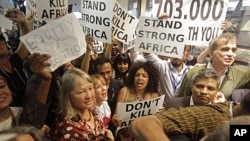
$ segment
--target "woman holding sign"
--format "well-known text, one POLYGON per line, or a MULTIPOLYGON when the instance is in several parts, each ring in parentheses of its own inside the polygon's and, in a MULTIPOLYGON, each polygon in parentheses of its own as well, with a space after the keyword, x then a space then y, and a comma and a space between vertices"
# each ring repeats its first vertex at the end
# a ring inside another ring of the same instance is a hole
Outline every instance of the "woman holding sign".
MULTIPOLYGON (((154 67, 152 63, 148 62, 137 62, 132 65, 130 70, 129 71, 128 76, 125 82, 125 87, 123 87, 120 91, 118 95, 117 102, 125 102, 123 103, 130 102, 139 101, 151 99, 158 97, 158 80, 159 78, 157 69, 154 67)), ((133 140, 132 138, 127 131, 127 128, 122 128, 122 129, 118 131, 118 135, 121 139, 121 141, 128 141, 133 140)), ((113 124, 118 127, 121 126, 122 121, 118 119, 117 111, 119 110, 117 106, 112 120, 113 124)))

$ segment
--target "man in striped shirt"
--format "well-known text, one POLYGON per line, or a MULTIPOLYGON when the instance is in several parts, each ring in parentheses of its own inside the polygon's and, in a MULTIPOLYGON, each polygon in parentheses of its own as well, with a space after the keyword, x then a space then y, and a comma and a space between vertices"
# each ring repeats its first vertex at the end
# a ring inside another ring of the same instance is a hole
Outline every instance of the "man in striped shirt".
POLYGON ((210 133, 214 130, 224 122, 230 120, 231 118, 243 115, 250 115, 250 93, 247 93, 241 103, 237 104, 228 101, 226 102, 214 104, 210 104, 202 106, 194 106, 183 108, 171 108, 167 110, 154 114, 156 115, 147 116, 135 119, 130 125, 129 130, 133 137, 138 141, 169 141, 169 136, 180 135, 185 135, 193 140, 198 141, 203 137, 210 133))

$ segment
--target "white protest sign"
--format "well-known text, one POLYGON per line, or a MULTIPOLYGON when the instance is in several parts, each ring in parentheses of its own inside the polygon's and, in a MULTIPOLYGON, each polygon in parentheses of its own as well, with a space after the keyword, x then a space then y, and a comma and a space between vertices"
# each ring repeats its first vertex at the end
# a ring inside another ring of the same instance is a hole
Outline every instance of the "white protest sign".
POLYGON ((137 37, 135 40, 135 45, 136 43, 135 50, 142 52, 153 53, 159 55, 168 56, 170 57, 181 58, 184 50, 185 43, 185 39, 184 35, 183 30, 187 30, 188 27, 180 21, 172 19, 164 20, 159 20, 158 18, 154 17, 142 17, 141 15, 139 22, 137 29, 136 28, 137 37))
POLYGON ((250 32, 250 19, 248 22, 244 24, 241 30, 241 31, 245 31, 250 32))
POLYGON ((74 14, 72 14, 74 13, 67 15, 51 22, 25 35, 20 37, 21 40, 25 45, 31 54, 36 53, 48 54, 52 57, 48 60, 51 65, 48 69, 50 70, 48 71, 53 71, 57 68, 63 64, 72 60, 80 56, 85 52, 86 52, 86 47, 85 36, 81 29, 83 29, 82 28, 79 23, 74 14))
POLYGON ((82 21, 83 26, 83 30, 85 34, 89 34, 96 40, 98 40, 107 43, 111 43, 111 38, 112 34, 111 30, 112 8, 113 6, 112 1, 108 0, 81 0, 81 5, 82 9, 81 10, 82 14, 82 18, 83 22, 82 21))
POLYGON ((37 0, 37 4, 38 20, 53 20, 59 17, 67 14, 68 12, 68 0, 37 0))
POLYGON ((42 26, 42 22, 43 22, 45 21, 40 21, 38 20, 37 7, 36 8, 37 3, 36 0, 26 0, 26 15, 30 16, 30 15, 34 16, 33 27, 31 28, 35 29, 40 28, 38 27, 42 26))
POLYGON ((165 95, 163 95, 156 98, 148 100, 139 101, 126 103, 122 103, 118 102, 118 110, 117 115, 120 120, 122 120, 122 123, 119 129, 126 127, 136 118, 144 116, 152 115, 158 112, 159 108, 162 107, 165 95))
POLYGON ((6 28, 7 29, 12 30, 12 25, 13 25, 11 20, 10 20, 4 16, 2 15, 0 15, 0 19, 1 23, 0 21, 0 27, 6 28))
MULTIPOLYGON (((93 50, 98 54, 99 54, 103 53, 104 49, 103 47, 103 43, 101 41, 95 40, 93 46, 93 50)), ((92 52, 92 54, 93 54, 93 53, 92 52)))
POLYGON ((218 36, 221 32, 219 32, 221 25, 222 21, 226 20, 225 19, 228 4, 228 0, 175 0, 177 1, 171 0, 162 0, 161 3, 156 3, 160 1, 155 1, 154 5, 153 6, 155 16, 159 16, 162 13, 166 13, 169 17, 182 20, 184 23, 182 24, 187 24, 190 30, 186 31, 182 31, 187 35, 187 40, 186 44, 197 45, 207 46, 208 45, 210 40, 218 36), (213 24, 214 23, 211 28, 211 20, 213 24))
POLYGON ((137 25, 139 21, 138 19, 130 14, 124 9, 121 6, 116 0, 113 0, 114 5, 113 10, 112 27, 112 32, 116 39, 126 44, 127 44, 132 40, 135 38, 135 30, 137 25))
POLYGON ((130 40, 128 44, 123 44, 123 52, 125 52, 135 47, 135 40, 132 40, 131 42, 130 40))
POLYGON ((37 4, 36 0, 26 0, 26 15, 33 15, 35 20, 39 19, 38 18, 37 11, 37 7, 36 6, 37 4))
MULTIPOLYGON (((182 32, 188 33, 187 38, 188 36, 186 44, 190 45, 207 46, 208 46, 210 41, 214 38, 221 34, 222 32, 221 28, 222 22, 215 22, 211 20, 207 21, 206 20, 206 24, 202 24, 199 22, 194 22, 192 26, 191 27, 190 25, 188 30, 182 32)), ((185 23, 185 20, 182 20, 182 23, 185 23)))

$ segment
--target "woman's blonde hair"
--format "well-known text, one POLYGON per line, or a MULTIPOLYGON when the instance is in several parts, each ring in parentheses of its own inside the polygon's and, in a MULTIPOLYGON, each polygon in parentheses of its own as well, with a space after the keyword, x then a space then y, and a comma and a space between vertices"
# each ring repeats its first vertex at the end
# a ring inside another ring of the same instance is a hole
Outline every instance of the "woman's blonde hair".
POLYGON ((64 73, 61 79, 61 85, 59 99, 59 103, 60 111, 58 112, 61 112, 65 118, 69 119, 75 116, 77 114, 72 106, 70 98, 70 92, 75 89, 75 86, 77 82, 81 79, 90 83, 92 83, 92 81, 89 75, 83 71, 77 68, 74 68, 69 70, 64 73))
POLYGON ((106 84, 106 80, 104 79, 102 75, 98 74, 93 74, 92 76, 91 74, 91 79, 93 83, 94 87, 96 87, 96 85, 100 80, 102 84, 106 84))

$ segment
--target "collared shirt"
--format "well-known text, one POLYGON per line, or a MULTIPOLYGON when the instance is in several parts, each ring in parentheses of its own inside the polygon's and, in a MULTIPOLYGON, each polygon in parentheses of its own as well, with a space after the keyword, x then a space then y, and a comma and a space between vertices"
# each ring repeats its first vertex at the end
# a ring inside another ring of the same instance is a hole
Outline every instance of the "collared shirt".
MULTIPOLYGON (((234 89, 237 89, 242 88, 247 84, 250 82, 250 71, 249 67, 241 65, 233 66, 228 66, 228 71, 223 79, 224 80, 220 83, 221 85, 219 89, 224 95, 227 100, 231 95, 234 89)), ((191 85, 193 76, 198 73, 201 69, 207 68, 207 65, 203 65, 195 67, 187 72, 185 77, 180 88, 179 87, 178 96, 181 97, 191 95, 191 85)))
MULTIPOLYGON (((192 96, 191 94, 190 101, 190 106, 195 106, 192 96)), ((210 104, 212 104, 212 102, 207 103, 210 104)))
POLYGON ((188 71, 188 67, 183 63, 183 67, 181 71, 179 73, 174 66, 173 66, 171 62, 168 63, 170 69, 169 70, 170 76, 170 80, 171 80, 174 91, 175 96, 177 92, 186 73, 188 71))
POLYGON ((158 70, 160 74, 160 94, 165 94, 164 105, 166 106, 170 98, 176 97, 177 96, 177 92, 181 84, 183 78, 187 71, 191 69, 193 67, 186 66, 183 62, 183 68, 179 74, 176 69, 173 66, 170 61, 160 59, 157 55, 153 54, 149 54, 149 55, 144 56, 146 60, 153 63, 154 65, 158 70), (171 79, 171 77, 176 79, 178 81, 173 82, 171 79))
POLYGON ((195 105, 193 99, 191 95, 190 100, 190 106, 194 106, 195 105))
MULTIPOLYGON (((222 75, 219 76, 220 82, 219 88, 220 88, 222 83, 220 83, 224 81, 223 80, 225 77, 228 71, 228 67, 222 74, 222 75)), ((215 71, 216 71, 212 65, 210 61, 207 65, 207 68, 209 68, 215 71)))

